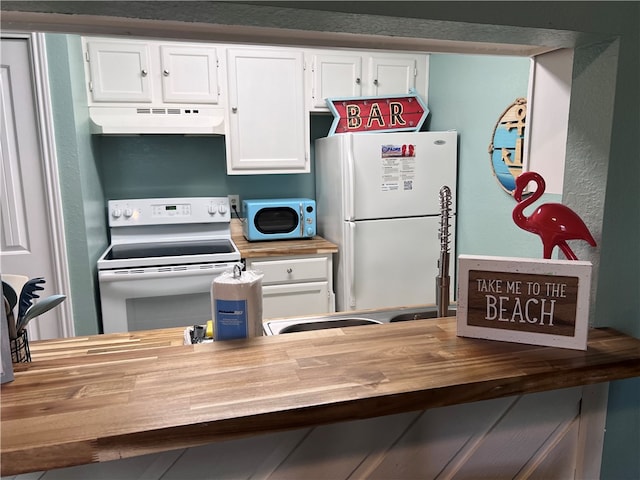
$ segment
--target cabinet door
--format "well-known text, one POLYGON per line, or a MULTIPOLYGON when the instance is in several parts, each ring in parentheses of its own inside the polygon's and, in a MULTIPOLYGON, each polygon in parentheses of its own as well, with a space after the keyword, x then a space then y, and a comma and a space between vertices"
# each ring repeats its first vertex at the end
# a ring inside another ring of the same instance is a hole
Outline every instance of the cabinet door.
POLYGON ((403 57, 379 57, 375 56, 371 58, 369 79, 370 83, 368 87, 372 96, 396 95, 401 94, 408 94, 410 88, 416 88, 415 78, 417 73, 417 62, 415 58, 403 57))
POLYGON ((319 107, 326 108, 326 98, 347 97, 357 97, 362 95, 362 56, 356 55, 333 55, 319 54, 313 56, 312 67, 313 72, 312 107, 317 108, 319 107))
POLYGON ((163 98, 164 102, 184 102, 218 104, 219 91, 217 71, 217 55, 216 48, 191 46, 165 46, 160 46, 163 98))
POLYGON ((227 50, 229 88, 229 133, 227 137, 227 158, 228 174, 274 173, 300 173, 309 172, 308 150, 309 142, 309 121, 304 104, 304 68, 302 51, 232 48, 227 50))
POLYGON ((315 282, 292 284, 273 285, 263 286, 263 319, 271 318, 318 314, 331 312, 331 298, 329 294, 329 289, 328 282, 315 282))
POLYGON ((323 281, 328 279, 331 273, 329 264, 329 260, 327 256, 314 256, 306 258, 292 258, 260 260, 253 260, 248 263, 248 267, 263 272, 264 276, 262 284, 267 285, 281 283, 294 283, 319 281, 323 281))
POLYGON ((89 66, 90 70, 92 99, 97 102, 151 102, 152 98, 150 79, 149 51, 147 45, 143 43, 126 43, 97 41, 88 43, 89 66))

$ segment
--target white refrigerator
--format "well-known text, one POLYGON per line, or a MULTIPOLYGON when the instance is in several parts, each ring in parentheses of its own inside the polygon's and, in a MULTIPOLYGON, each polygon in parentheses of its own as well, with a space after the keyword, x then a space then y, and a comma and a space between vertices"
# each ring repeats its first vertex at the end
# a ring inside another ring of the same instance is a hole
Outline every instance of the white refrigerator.
POLYGON ((445 184, 451 189, 452 203, 450 213, 451 285, 455 285, 452 277, 455 263, 455 230, 457 163, 457 131, 441 132, 417 132, 338 134, 315 141, 315 167, 318 234, 340 246, 334 261, 334 285, 337 309, 341 311, 436 303, 436 280, 441 244, 439 236, 441 205, 439 191, 445 184))

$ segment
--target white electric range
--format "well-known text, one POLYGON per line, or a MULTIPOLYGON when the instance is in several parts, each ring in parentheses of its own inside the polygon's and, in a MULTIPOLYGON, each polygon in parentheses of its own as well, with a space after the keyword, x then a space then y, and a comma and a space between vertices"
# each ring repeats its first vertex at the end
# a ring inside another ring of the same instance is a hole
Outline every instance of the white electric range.
POLYGON ((102 316, 103 333, 110 333, 201 324, 212 318, 211 297, 211 286, 214 278, 237 265, 241 266, 240 253, 231 238, 229 201, 227 197, 191 197, 187 198, 166 198, 115 200, 108 201, 108 210, 111 244, 97 262, 102 316))

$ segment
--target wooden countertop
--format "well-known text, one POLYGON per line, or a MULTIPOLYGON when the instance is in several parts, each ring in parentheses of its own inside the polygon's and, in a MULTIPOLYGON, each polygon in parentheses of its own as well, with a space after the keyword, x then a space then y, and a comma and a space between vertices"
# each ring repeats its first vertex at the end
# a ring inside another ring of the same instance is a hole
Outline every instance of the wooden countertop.
POLYGON ((338 246, 319 236, 308 239, 288 240, 280 240, 257 242, 250 242, 245 239, 242 232, 242 223, 237 219, 233 219, 231 223, 231 231, 233 240, 240 252, 242 258, 270 257, 277 256, 300 255, 328 254, 338 252, 338 246))
POLYGON ((640 341, 608 329, 591 329, 587 351, 580 351, 457 337, 455 317, 315 331, 252 339, 183 346, 183 328, 32 342, 32 363, 15 365, 15 381, 2 385, 1 426, 1 475, 9 475, 108 460, 192 446, 238 437, 320 424, 358 419, 513 395, 609 381, 640 375, 640 341))

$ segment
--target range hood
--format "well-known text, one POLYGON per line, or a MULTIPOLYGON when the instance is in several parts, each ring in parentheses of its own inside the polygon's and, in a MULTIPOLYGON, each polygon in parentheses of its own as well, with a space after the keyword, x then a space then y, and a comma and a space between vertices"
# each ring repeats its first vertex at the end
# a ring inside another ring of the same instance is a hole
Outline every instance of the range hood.
POLYGON ((91 125, 91 132, 95 134, 118 135, 149 134, 183 134, 206 135, 225 135, 224 115, 224 109, 219 107, 170 108, 130 107, 111 107, 91 106, 89 110, 91 125))

